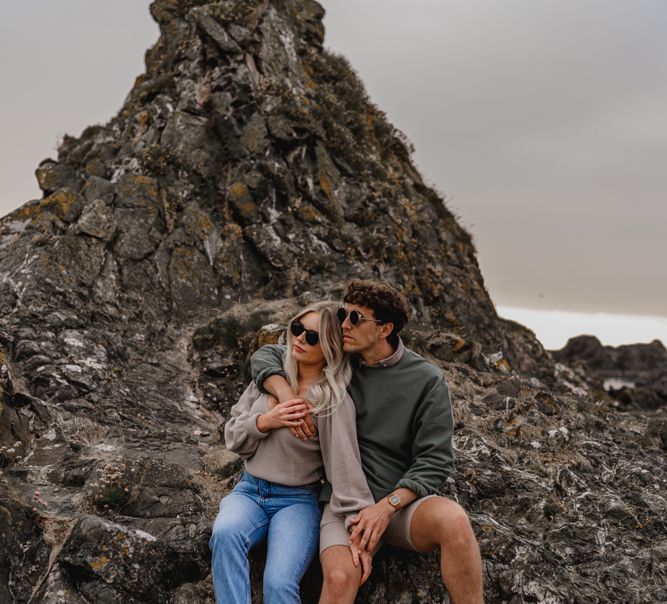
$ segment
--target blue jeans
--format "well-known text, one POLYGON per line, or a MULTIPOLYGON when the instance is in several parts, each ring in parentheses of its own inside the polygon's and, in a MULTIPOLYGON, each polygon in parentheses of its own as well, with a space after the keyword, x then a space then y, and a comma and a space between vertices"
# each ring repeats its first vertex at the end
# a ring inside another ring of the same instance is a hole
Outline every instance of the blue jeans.
POLYGON ((263 579, 263 597, 266 604, 296 604, 300 603, 299 584, 317 548, 321 513, 318 506, 319 483, 300 487, 291 487, 256 478, 244 471, 240 481, 229 495, 223 498, 214 525, 210 542, 212 554, 212 574, 217 604, 251 604, 248 551, 264 539, 268 537, 267 556, 263 579))

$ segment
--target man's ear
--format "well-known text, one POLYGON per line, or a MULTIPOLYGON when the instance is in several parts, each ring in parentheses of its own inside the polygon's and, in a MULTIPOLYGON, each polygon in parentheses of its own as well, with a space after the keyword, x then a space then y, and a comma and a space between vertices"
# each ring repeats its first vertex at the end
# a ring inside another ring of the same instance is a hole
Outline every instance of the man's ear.
POLYGON ((394 327, 394 325, 392 322, 388 322, 380 325, 381 329, 380 334, 381 339, 385 339, 389 337, 393 331, 394 327))

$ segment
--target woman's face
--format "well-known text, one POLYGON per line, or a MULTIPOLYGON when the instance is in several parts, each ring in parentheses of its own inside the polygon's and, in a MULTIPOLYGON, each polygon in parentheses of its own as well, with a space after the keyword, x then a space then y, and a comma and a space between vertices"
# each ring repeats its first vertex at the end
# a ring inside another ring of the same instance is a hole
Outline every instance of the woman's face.
POLYGON ((306 329, 298 336, 292 335, 292 356, 297 362, 305 364, 320 365, 324 365, 324 355, 320 343, 313 345, 308 344, 306 340, 306 331, 310 330, 314 331, 319 333, 319 313, 314 311, 306 314, 297 319, 306 329))

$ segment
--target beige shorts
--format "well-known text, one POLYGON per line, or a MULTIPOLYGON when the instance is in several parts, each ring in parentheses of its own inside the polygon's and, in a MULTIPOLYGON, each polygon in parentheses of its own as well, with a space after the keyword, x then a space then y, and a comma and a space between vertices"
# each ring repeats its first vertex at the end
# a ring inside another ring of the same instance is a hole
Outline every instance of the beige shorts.
MULTIPOLYGON (((406 507, 393 514, 382 542, 394 547, 415 551, 419 551, 412 542, 410 536, 410 529, 413 516, 419 505, 428 499, 437 495, 429 495, 415 501, 406 507)), ((349 534, 345 527, 344 518, 332 512, 328 503, 324 509, 320 525, 320 554, 329 547, 336 545, 348 546, 349 534)))

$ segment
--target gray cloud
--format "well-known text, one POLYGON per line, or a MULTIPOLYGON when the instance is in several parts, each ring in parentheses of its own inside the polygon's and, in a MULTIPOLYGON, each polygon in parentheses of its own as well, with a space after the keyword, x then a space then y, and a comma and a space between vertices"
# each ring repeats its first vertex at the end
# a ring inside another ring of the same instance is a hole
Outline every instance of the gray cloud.
POLYGON ((3 92, 0 99, 0 216, 32 198, 41 196, 34 178, 34 170, 42 159, 55 156, 56 143, 65 134, 77 135, 88 125, 107 121, 118 111, 136 76, 144 71, 143 59, 145 50, 157 39, 158 29, 148 13, 149 0, 116 0, 112 2, 91 2, 87 0, 23 0, 0 2, 0 78, 3 92))
POLYGON ((667 40, 663 34, 667 5, 658 1, 483 1, 414 2, 333 0, 325 3, 328 46, 347 55, 366 83, 372 97, 416 145, 416 160, 428 179, 449 197, 449 203, 474 235, 485 280, 496 303, 534 308, 667 315, 667 282, 661 259, 667 256, 667 241, 662 234, 667 223, 667 207, 663 202, 667 184, 667 120, 667 40))

